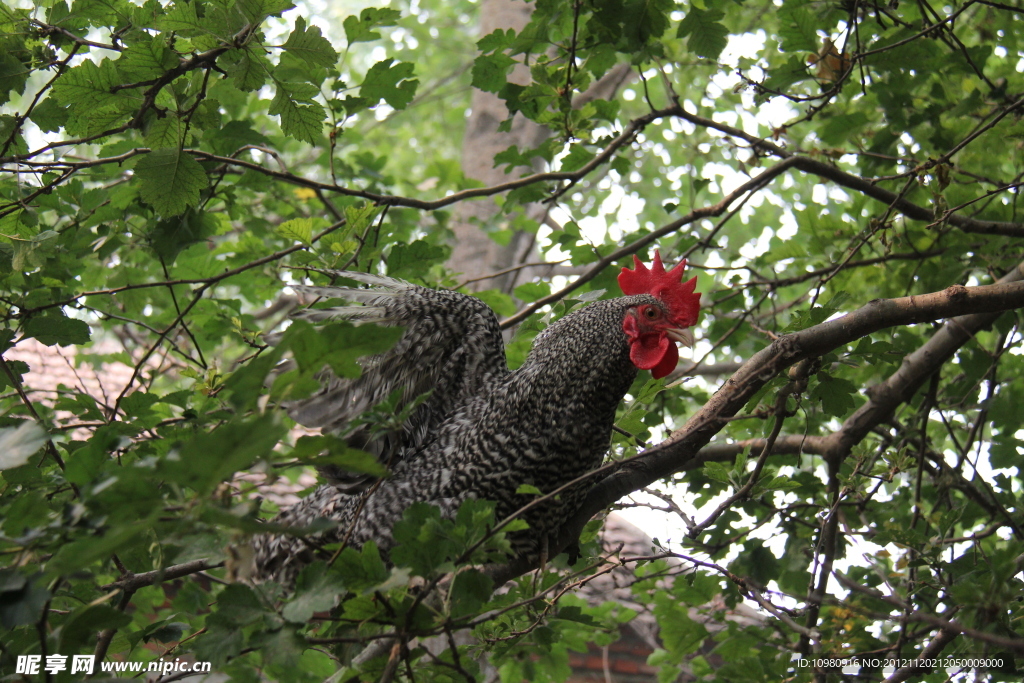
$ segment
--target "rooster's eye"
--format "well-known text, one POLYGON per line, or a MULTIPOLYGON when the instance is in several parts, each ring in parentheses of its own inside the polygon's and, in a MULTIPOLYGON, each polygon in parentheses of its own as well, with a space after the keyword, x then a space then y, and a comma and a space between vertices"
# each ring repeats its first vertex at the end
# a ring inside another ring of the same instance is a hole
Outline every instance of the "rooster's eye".
POLYGON ((651 307, 647 307, 643 309, 643 315, 647 318, 651 320, 657 319, 661 315, 657 308, 651 307))

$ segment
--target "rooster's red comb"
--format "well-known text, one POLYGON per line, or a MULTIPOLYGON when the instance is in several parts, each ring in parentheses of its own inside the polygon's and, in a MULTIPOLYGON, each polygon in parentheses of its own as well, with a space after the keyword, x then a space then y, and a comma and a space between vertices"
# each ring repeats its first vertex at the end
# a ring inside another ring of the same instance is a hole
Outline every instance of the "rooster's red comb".
POLYGON ((700 293, 695 292, 697 277, 681 282, 686 264, 685 258, 667 273, 660 257, 660 252, 656 251, 653 263, 650 269, 634 255, 635 270, 623 268, 618 278, 619 287, 625 295, 650 294, 666 303, 670 309, 673 322, 683 327, 691 326, 696 323, 699 312, 700 293))

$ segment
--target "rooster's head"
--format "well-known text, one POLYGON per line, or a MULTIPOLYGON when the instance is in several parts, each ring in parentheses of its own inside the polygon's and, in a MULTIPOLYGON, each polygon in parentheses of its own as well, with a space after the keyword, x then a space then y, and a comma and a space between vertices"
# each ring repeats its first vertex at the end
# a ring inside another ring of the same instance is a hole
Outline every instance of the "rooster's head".
POLYGON ((630 357, 635 367, 651 370, 654 378, 667 376, 675 367, 678 361, 678 350, 673 342, 680 342, 692 346, 693 336, 689 329, 696 323, 700 308, 700 294, 695 291, 697 277, 682 283, 686 260, 682 261, 669 271, 665 270, 659 252, 655 251, 653 266, 649 269, 634 255, 635 269, 623 268, 617 280, 625 295, 649 294, 658 299, 659 304, 641 304, 629 309, 622 324, 630 344, 630 357))

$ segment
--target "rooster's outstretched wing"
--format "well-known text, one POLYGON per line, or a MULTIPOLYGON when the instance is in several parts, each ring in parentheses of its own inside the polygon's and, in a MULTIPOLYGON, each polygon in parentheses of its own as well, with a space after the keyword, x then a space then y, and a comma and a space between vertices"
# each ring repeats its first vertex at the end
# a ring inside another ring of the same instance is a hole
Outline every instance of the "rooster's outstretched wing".
MULTIPOLYGON (((421 448, 431 437, 433 431, 451 411, 508 373, 500 328, 494 312, 478 298, 446 290, 433 290, 389 277, 341 270, 336 276, 365 284, 369 288, 292 286, 299 293, 325 299, 339 299, 359 305, 306 309, 292 316, 313 322, 345 320, 358 324, 372 324, 406 327, 402 337, 389 351, 359 360, 364 370, 358 379, 339 378, 326 369, 321 376, 322 388, 312 396, 285 404, 290 414, 299 424, 345 437, 351 445, 374 453, 383 464, 393 466, 404 456, 421 448), (410 413, 401 430, 371 434, 367 427, 349 427, 353 420, 398 390, 398 411, 429 391, 429 395, 410 413)), ((321 473, 338 488, 352 493, 366 487, 374 478, 336 468, 327 468, 321 473)))

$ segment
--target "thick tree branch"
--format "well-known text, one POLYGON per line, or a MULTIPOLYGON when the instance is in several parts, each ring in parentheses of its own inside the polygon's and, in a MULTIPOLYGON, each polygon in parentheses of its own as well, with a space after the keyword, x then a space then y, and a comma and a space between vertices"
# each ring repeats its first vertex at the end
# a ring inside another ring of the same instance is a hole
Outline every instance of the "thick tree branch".
POLYGON ((898 683, 915 678, 932 671, 935 667, 927 666, 928 661, 936 659, 949 643, 956 639, 960 635, 957 631, 949 629, 941 629, 938 634, 924 649, 919 656, 915 658, 914 663, 909 666, 898 669, 890 676, 885 679, 882 683, 898 683))
POLYGON ((162 569, 136 574, 129 574, 110 584, 100 586, 104 590, 120 589, 126 592, 134 592, 142 588, 222 566, 223 562, 212 562, 206 559, 200 559, 162 569))
MULTIPOLYGON (((1021 306, 1019 303, 999 309, 965 309, 979 312, 954 318, 937 331, 930 340, 905 358, 901 367, 884 382, 868 390, 870 399, 844 422, 843 428, 828 437, 824 445, 826 457, 838 460, 845 457, 853 446, 865 437, 868 431, 890 417, 897 407, 911 398, 925 381, 945 364, 959 348, 969 340, 976 332, 992 324, 1003 311, 1021 306)), ((1024 263, 1021 263, 990 288, 1020 287, 1024 278, 1024 263)), ((950 287, 947 292, 956 288, 950 287)))
MULTIPOLYGON (((925 322, 963 314, 969 310, 976 313, 951 320, 943 329, 956 329, 962 343, 975 331, 992 322, 1001 312, 1024 306, 1024 264, 1020 264, 997 284, 970 288, 957 285, 942 291, 924 295, 874 301, 845 316, 780 338, 754 356, 680 429, 663 442, 632 459, 618 464, 616 471, 602 480, 591 490, 579 511, 563 525, 552 551, 561 550, 577 537, 584 524, 595 514, 625 495, 673 474, 698 467, 713 451, 698 455, 700 451, 729 421, 761 387, 794 363, 822 355, 866 335, 888 327, 925 322)), ((844 435, 834 442, 800 437, 781 438, 776 445, 794 449, 809 446, 837 458, 837 449, 850 438, 844 435)), ((919 351, 921 356, 929 357, 940 348, 946 359, 955 349, 946 346, 946 338, 953 332, 940 332, 919 351)), ((529 569, 526 563, 513 563, 491 572, 496 579, 509 578, 529 569)), ((865 429, 866 421, 856 420, 851 424, 851 433, 865 429)), ((879 411, 872 414, 877 421, 882 417, 879 411)), ((927 372, 918 364, 911 362, 911 366, 927 372)), ((895 405, 888 403, 890 413, 895 405)), ((916 379, 923 382, 927 375, 916 379)))

